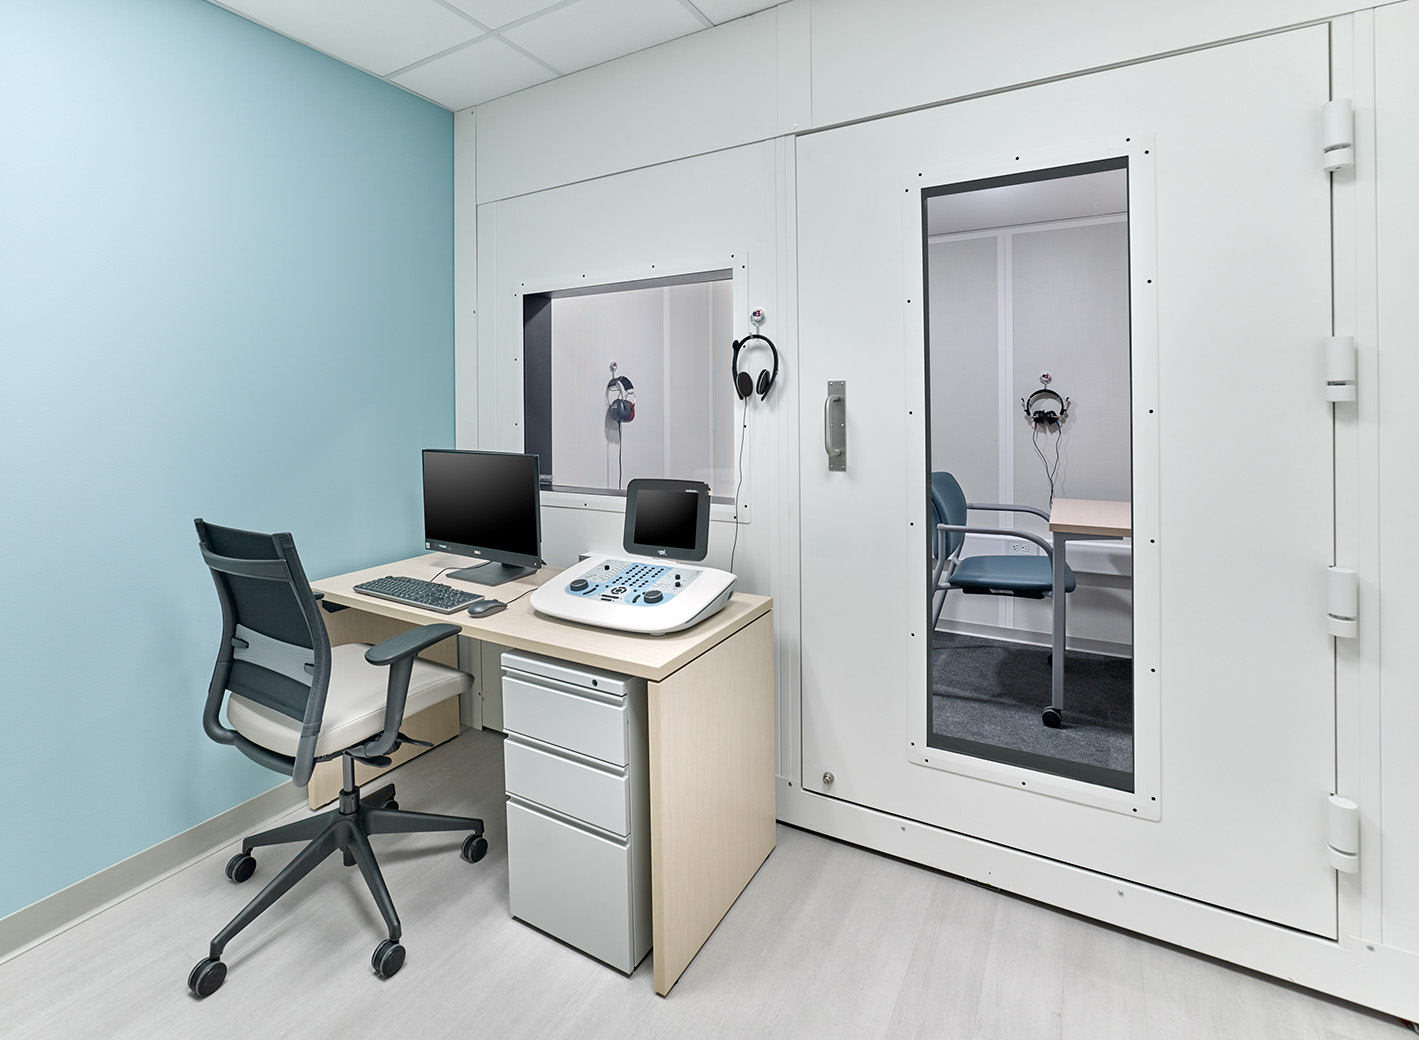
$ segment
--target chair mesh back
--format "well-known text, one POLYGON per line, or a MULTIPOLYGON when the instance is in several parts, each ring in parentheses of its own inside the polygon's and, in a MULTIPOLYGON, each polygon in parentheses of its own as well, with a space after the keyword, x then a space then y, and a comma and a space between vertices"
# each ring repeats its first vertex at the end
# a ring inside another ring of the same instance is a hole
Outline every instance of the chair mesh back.
MULTIPOLYGON (((965 496, 953 475, 948 472, 940 471, 931 473, 931 496, 933 508, 934 522, 962 526, 966 524, 967 508, 965 496)), ((945 555, 954 557, 963 543, 965 535, 961 532, 947 532, 945 555)))
MULTIPOLYGON (((292 544, 284 548, 278 540, 284 536, 243 531, 204 523, 201 527, 204 545, 214 555, 239 560, 285 560, 294 566, 294 581, 267 580, 226 572, 213 565, 212 572, 222 594, 225 626, 234 631, 239 626, 291 647, 310 651, 312 663, 324 641, 313 634, 299 595, 311 596, 292 544)), ((305 719, 312 689, 309 679, 302 681, 251 660, 244 660, 240 649, 234 654, 226 684, 229 690, 299 721, 305 719)))

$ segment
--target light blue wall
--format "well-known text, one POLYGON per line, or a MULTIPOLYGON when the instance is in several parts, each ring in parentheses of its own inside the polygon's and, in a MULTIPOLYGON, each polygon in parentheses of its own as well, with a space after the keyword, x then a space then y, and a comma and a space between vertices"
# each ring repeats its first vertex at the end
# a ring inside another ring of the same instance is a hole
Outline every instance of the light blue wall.
POLYGON ((220 633, 215 593, 198 553, 191 519, 293 533, 310 575, 330 574, 421 551, 418 449, 453 445, 452 236, 452 116, 447 112, 199 0, 0 0, 0 608, 0 915, 4 915, 233 806, 282 780, 203 736, 199 716, 220 633))

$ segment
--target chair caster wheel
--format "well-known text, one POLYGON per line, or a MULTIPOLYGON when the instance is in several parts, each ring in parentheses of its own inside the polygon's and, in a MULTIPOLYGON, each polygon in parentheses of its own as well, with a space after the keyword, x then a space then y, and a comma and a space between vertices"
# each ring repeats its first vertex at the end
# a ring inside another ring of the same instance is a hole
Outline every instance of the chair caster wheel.
POLYGON ((257 865, 256 860, 248 853, 242 852, 231 858, 226 865, 225 872, 228 879, 235 883, 241 883, 247 881, 253 874, 257 865))
POLYGON ((1049 728, 1060 728, 1062 720, 1062 714, 1060 710, 1053 707, 1050 707, 1045 709, 1042 715, 1042 720, 1045 726, 1049 728))
POLYGON ((483 859, 488 850, 488 842, 479 834, 467 836, 462 847, 462 857, 470 863, 475 863, 483 859))
POLYGON ((189 975, 188 987, 197 998, 205 998, 218 990, 223 984, 227 970, 225 964, 219 960, 208 957, 198 962, 189 975))
POLYGON ((397 800, 391 799, 381 807, 391 811, 398 811, 399 808, 397 800))
POLYGON ((372 957, 372 967, 376 975, 383 979, 387 979, 399 972, 405 962, 405 948, 394 940, 386 939, 378 945, 372 957))

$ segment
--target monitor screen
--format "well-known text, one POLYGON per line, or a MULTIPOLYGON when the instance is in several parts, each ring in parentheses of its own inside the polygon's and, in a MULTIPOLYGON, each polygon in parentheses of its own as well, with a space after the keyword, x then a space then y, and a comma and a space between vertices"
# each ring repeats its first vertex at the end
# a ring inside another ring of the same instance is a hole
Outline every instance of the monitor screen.
POLYGON ((505 564, 534 568, 540 565, 540 509, 537 456, 491 452, 424 449, 423 455, 425 547, 505 564))
POLYGON ((625 551, 638 555, 676 560, 693 561, 703 560, 707 554, 710 493, 708 486, 699 482, 642 478, 630 481, 627 488, 626 520, 623 541, 625 551))

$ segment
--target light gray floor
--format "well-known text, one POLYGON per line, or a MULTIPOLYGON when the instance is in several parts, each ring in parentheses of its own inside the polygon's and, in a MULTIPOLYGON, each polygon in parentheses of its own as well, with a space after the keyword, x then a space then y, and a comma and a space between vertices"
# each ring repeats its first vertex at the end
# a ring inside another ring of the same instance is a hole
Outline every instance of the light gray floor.
POLYGON ((368 967, 382 925, 357 871, 333 857, 227 948, 227 984, 204 1002, 190 998, 184 980, 215 932, 295 850, 268 850, 254 880, 238 887, 221 876, 229 846, 0 967, 0 1034, 8 1039, 90 1037, 194 1038, 199 1037, 503 1038, 882 1037, 990 1038, 1351 1040, 1414 1037, 1396 1021, 906 863, 781 825, 777 848, 666 999, 653 994, 650 958, 628 979, 508 917, 502 802, 502 749, 499 735, 471 731, 394 772, 404 808, 483 816, 493 851, 474 866, 457 855, 462 835, 375 837, 374 844, 403 922, 408 963, 397 977, 381 982, 368 967))

